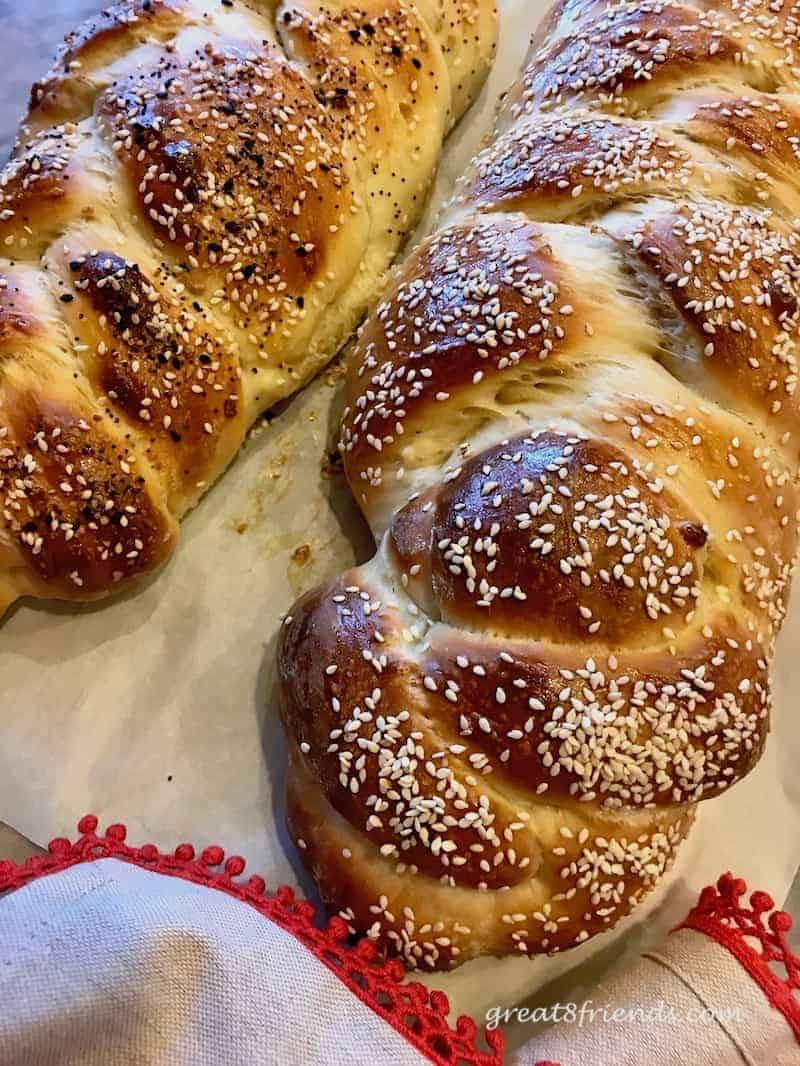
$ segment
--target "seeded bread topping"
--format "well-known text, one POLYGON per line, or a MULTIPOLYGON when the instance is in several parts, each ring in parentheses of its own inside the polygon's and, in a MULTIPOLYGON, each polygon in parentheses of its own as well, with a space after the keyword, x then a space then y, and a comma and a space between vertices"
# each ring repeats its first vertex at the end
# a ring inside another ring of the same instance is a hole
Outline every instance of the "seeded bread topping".
POLYGON ((691 825, 696 804, 728 790, 757 763, 770 726, 769 666, 785 611, 797 547, 799 244, 797 64, 798 24, 793 4, 758 0, 707 5, 560 0, 499 116, 497 135, 464 174, 437 232, 415 252, 365 326, 351 361, 341 437, 345 474, 380 544, 376 558, 300 601, 287 621, 279 654, 284 714, 290 740, 289 823, 324 895, 351 925, 422 969, 446 969, 474 956, 560 952, 614 925, 661 879, 691 825))
POLYGON ((0 176, 0 425, 3 447, 0 457, 0 610, 22 595, 79 600, 101 597, 162 564, 174 547, 178 521, 229 463, 257 415, 302 385, 334 355, 377 294, 386 268, 420 213, 444 136, 478 90, 494 50, 495 14, 492 0, 296 0, 119 0, 68 37, 50 73, 35 85, 13 159, 0 176))

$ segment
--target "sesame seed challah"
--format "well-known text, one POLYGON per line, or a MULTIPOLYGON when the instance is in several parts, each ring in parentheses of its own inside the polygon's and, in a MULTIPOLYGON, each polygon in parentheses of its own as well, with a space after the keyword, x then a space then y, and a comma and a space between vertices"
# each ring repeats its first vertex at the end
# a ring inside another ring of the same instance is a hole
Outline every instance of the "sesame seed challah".
POLYGON ((351 361, 341 439, 346 475, 380 546, 374 559, 304 598, 287 619, 278 653, 289 749, 289 813, 292 831, 324 897, 358 929, 421 968, 448 968, 475 956, 562 951, 614 925, 661 878, 692 823, 695 805, 732 787, 757 762, 770 722, 769 662, 784 613, 796 547, 800 416, 797 388, 800 269, 797 218, 800 213, 800 7, 785 0, 622 2, 559 0, 500 113, 496 137, 465 174, 437 232, 414 253, 366 324, 351 361))

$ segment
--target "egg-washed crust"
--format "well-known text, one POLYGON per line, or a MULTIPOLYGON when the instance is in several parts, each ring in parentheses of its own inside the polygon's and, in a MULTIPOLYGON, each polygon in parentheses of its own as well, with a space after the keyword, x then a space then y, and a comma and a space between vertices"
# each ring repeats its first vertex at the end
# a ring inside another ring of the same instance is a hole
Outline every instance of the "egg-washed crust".
POLYGON ((799 417, 797 390, 800 278, 797 78, 800 29, 792 6, 752 0, 689 4, 560 0, 498 115, 497 134, 465 171, 438 229, 408 260, 361 331, 349 368, 340 445, 349 483, 380 544, 376 558, 304 597, 289 613, 279 645, 282 711, 289 738, 289 821, 299 849, 332 909, 413 967, 442 970, 478 956, 562 951, 610 927, 662 879, 690 827, 697 804, 723 794, 756 766, 770 730, 770 662, 785 612, 797 552, 799 417))
MULTIPOLYGON (((527 865, 529 877, 500 891, 462 889, 421 874, 390 855, 376 855, 374 845, 336 813, 301 760, 294 756, 290 762, 287 785, 288 820, 292 835, 330 910, 337 909, 354 934, 365 931, 388 952, 400 956, 410 969, 447 970, 481 955, 528 955, 558 952, 580 944, 610 928, 650 891, 674 860, 676 850, 692 826, 694 808, 675 808, 644 819, 634 815, 625 820, 606 821, 561 813, 549 831, 543 830, 546 819, 540 812, 536 835, 543 847, 535 865, 527 865), (419 892, 408 893, 408 874, 416 880, 419 892)), ((521 827, 528 812, 523 808, 512 825, 521 827)))
POLYGON ((136 457, 107 421, 84 405, 73 405, 53 391, 44 397, 6 385, 2 407, 3 429, 0 433, 0 498, 5 529, 0 552, 10 571, 24 570, 20 578, 32 594, 93 599, 131 576, 151 572, 166 559, 175 541, 175 525, 147 489, 147 478, 136 457))
POLYGON ((494 50, 496 13, 493 0, 315 0, 221 3, 217 0, 117 0, 68 36, 48 75, 36 84, 12 160, 0 175, 0 424, 4 501, 0 532, 0 611, 22 595, 79 600, 100 598, 159 567, 176 541, 176 523, 229 464, 254 418, 305 382, 333 356, 371 303, 385 270, 421 211, 443 138, 481 86, 494 50))
POLYGON ((133 46, 152 41, 168 43, 192 14, 191 0, 116 0, 68 34, 54 59, 51 70, 31 87, 28 118, 22 133, 56 125, 90 109, 96 92, 95 76, 111 62, 123 56, 133 46))

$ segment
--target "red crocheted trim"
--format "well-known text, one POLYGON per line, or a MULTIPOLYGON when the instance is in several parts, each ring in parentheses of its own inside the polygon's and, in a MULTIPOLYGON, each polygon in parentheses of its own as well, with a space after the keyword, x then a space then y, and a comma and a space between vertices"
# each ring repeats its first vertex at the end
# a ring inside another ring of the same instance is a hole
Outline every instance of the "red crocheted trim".
POLYGON ((79 839, 73 843, 63 837, 52 840, 48 846, 48 854, 33 856, 21 865, 0 859, 0 892, 21 887, 38 878, 84 863, 110 857, 135 864, 145 869, 213 888, 245 902, 295 937, 341 980, 356 996, 437 1066, 502 1066, 505 1039, 497 1029, 483 1032, 488 1051, 478 1049, 479 1029, 470 1017, 459 1017, 454 1028, 448 1023, 449 1003, 445 993, 429 990, 419 982, 406 982, 404 968, 398 960, 379 960, 373 943, 368 938, 350 945, 347 925, 340 917, 332 917, 325 928, 316 925, 314 905, 303 899, 296 899, 292 889, 284 885, 268 896, 264 879, 254 874, 247 881, 237 880, 246 868, 244 858, 234 855, 227 858, 219 846, 206 847, 197 859, 193 845, 183 843, 171 854, 161 853, 152 843, 136 848, 125 843, 126 826, 110 825, 102 836, 96 835, 98 819, 88 814, 78 822, 79 839))
POLYGON ((800 1044, 800 1002, 796 994, 800 989, 800 958, 793 953, 787 942, 787 934, 793 926, 792 917, 787 912, 776 910, 774 900, 764 891, 755 891, 750 896, 750 908, 739 904, 747 889, 746 882, 727 873, 719 878, 716 885, 704 888, 696 905, 675 929, 689 928, 706 934, 728 950, 736 958, 763 990, 770 1004, 782 1013, 800 1044), (782 973, 776 972, 775 966, 781 969, 782 973))

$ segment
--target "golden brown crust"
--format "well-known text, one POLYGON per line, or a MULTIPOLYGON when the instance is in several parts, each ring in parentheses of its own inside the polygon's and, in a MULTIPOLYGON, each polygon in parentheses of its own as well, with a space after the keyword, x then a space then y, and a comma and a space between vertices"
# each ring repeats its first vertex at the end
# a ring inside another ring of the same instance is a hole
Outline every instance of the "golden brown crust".
POLYGON ((464 411, 514 402, 516 384, 539 390, 546 375, 558 376, 561 362, 606 350, 621 342, 626 330, 607 313, 610 301, 621 318, 635 309, 623 291, 627 280, 617 272, 612 241, 575 241, 569 228, 545 229, 519 215, 497 215, 444 229, 422 245, 362 331, 361 340, 349 366, 342 437, 346 473, 368 515, 373 498, 380 500, 395 473, 399 479, 415 441, 426 438, 430 407, 461 402, 464 411), (592 286, 593 253, 608 267, 608 278, 592 286))
POLYGON ((797 48, 797 22, 790 4, 777 8, 766 0, 732 0, 728 4, 695 6, 658 0, 579 3, 564 0, 556 5, 549 19, 556 32, 535 52, 510 96, 511 113, 587 106, 620 114, 640 114, 664 99, 679 82, 678 89, 717 80, 738 82, 754 89, 770 92, 793 83, 797 48))
POLYGON ((475 174, 463 185, 462 200, 483 206, 496 205, 508 210, 527 207, 554 218, 575 213, 576 208, 615 197, 622 185, 625 196, 684 187, 697 176, 694 158, 684 145, 656 127, 631 120, 614 119, 588 113, 514 126, 476 161, 475 174))
POLYGON ((188 260, 188 278, 197 279, 207 293, 222 293, 249 332, 271 335, 287 317, 297 313, 297 302, 330 267, 330 220, 348 216, 354 209, 354 189, 342 161, 340 136, 326 112, 320 109, 308 80, 289 65, 277 49, 265 44, 252 59, 241 54, 237 41, 229 50, 205 49, 187 65, 177 60, 117 82, 100 100, 100 118, 138 195, 140 209, 162 240, 175 244, 175 254, 188 260))
POLYGON ((770 667, 796 560, 798 510, 797 355, 800 342, 796 101, 798 27, 792 7, 751 0, 702 5, 560 0, 499 116, 499 135, 469 167, 438 232, 412 256, 359 336, 348 377, 341 444, 348 481, 380 544, 376 558, 307 596, 290 612, 279 645, 282 709, 290 741, 289 808, 291 831, 325 898, 351 925, 418 968, 449 968, 477 955, 563 951, 614 925, 661 879, 691 824, 696 804, 730 789, 757 764, 770 728, 770 667))
POLYGON ((751 770, 761 753, 771 699, 762 654, 730 615, 722 620, 742 650, 734 657, 726 640, 700 638, 676 657, 663 650, 603 655, 599 648, 565 650, 563 646, 535 645, 513 655, 506 644, 490 646, 472 636, 432 641, 431 652, 420 668, 435 686, 429 714, 448 720, 444 693, 457 689, 458 700, 447 700, 458 713, 459 737, 469 737, 501 777, 552 802, 594 803, 614 810, 690 803, 716 795, 751 770), (628 711, 624 716, 615 713, 623 703, 628 711), (746 692, 739 687, 747 677, 746 692))
POLYGON ((151 39, 166 41, 180 28, 191 9, 190 0, 116 0, 97 15, 87 20, 66 37, 47 76, 33 84, 30 95, 29 116, 31 128, 45 128, 71 118, 82 117, 96 90, 93 76, 98 68, 102 68, 132 47, 151 39))
POLYGON ((282 677, 292 691, 285 708, 296 741, 318 753, 311 762, 316 777, 336 809, 353 825, 366 828, 374 843, 431 877, 446 873, 458 884, 495 888, 521 880, 538 847, 529 834, 509 828, 515 819, 504 802, 485 796, 486 786, 469 762, 453 751, 439 753, 439 736, 430 728, 427 693, 415 665, 390 655, 376 678, 375 661, 381 661, 376 629, 391 641, 391 617, 366 615, 361 595, 339 584, 313 616, 325 635, 334 634, 351 667, 339 674, 326 672, 340 656, 327 641, 311 639, 302 631, 303 613, 298 632, 289 631, 281 663, 282 677), (319 711, 310 722, 302 711, 310 697, 319 711), (427 754, 435 749, 440 757, 430 762, 427 754), (333 612, 328 625, 324 621, 326 610, 333 612), (512 852, 503 847, 503 841, 513 843, 512 852))
MULTIPOLYGON (((747 631, 769 652, 784 620, 797 544, 798 494, 792 459, 787 459, 784 449, 768 442, 739 419, 723 420, 709 405, 692 408, 644 401, 636 394, 609 395, 587 418, 619 447, 628 450, 639 470, 649 474, 651 487, 661 493, 667 485, 689 499, 703 517, 703 527, 710 535, 704 561, 709 588, 724 586, 747 607, 747 631), (719 476, 708 478, 709 469, 719 476)), ((668 624, 664 636, 674 642, 675 634, 668 624)))
POLYGON ((686 5, 663 2, 612 4, 596 21, 587 16, 579 33, 558 38, 551 46, 538 55, 525 72, 522 89, 526 105, 546 108, 555 104, 584 102, 588 97, 598 97, 601 103, 613 109, 621 97, 629 107, 635 101, 640 87, 646 86, 649 93, 701 66, 734 65, 742 54, 741 44, 724 29, 724 20, 686 5))
POLYGON ((336 352, 372 300, 386 268, 419 214, 445 133, 477 91, 494 46, 495 12, 493 0, 446 0, 445 5, 388 0, 357 4, 344 0, 221 4, 207 0, 118 0, 69 36, 49 75, 33 88, 30 110, 13 159, 0 176, 0 238, 6 259, 0 265, 0 429, 7 439, 3 483, 13 496, 15 478, 36 440, 60 431, 69 443, 67 461, 57 449, 24 478, 24 522, 10 506, 0 524, 0 608, 23 594, 83 601, 110 593, 124 580, 152 570, 167 558, 175 542, 175 524, 230 462, 255 416, 300 386, 336 352), (94 514, 95 499, 111 518, 94 514), (83 511, 72 504, 88 493, 83 511), (72 476, 86 479, 79 494, 72 476))
POLYGON ((408 281, 387 294, 376 316, 369 320, 361 335, 358 351, 348 370, 347 406, 341 435, 345 446, 345 469, 352 484, 362 480, 384 450, 402 444, 403 424, 413 422, 418 411, 434 401, 443 402, 455 391, 525 361, 558 356, 566 343, 571 302, 575 295, 554 262, 552 251, 533 226, 503 219, 498 227, 459 227, 437 236, 414 253, 408 281), (507 270, 506 249, 516 268, 507 270))
POLYGON ((767 170, 786 179, 793 171, 800 157, 800 113, 791 101, 784 101, 773 96, 752 91, 742 95, 726 94, 722 92, 707 91, 698 95, 687 128, 692 136, 738 158, 742 155, 750 156, 759 170, 767 170))
POLYGON ((38 306, 23 279, 13 272, 0 276, 0 350, 4 359, 16 357, 20 347, 36 335, 41 335, 45 332, 43 324, 37 315, 38 306))
POLYGON ((49 596, 93 598, 122 583, 152 571, 168 556, 175 538, 175 523, 149 495, 144 475, 137 471, 136 457, 96 415, 80 412, 54 399, 39 399, 30 392, 16 392, 6 385, 0 416, 4 430, 0 442, 0 492, 5 531, 31 572, 30 591, 49 596))
POLYGON ((44 252, 75 219, 86 220, 93 218, 99 205, 108 199, 108 174, 103 172, 109 161, 98 153, 99 145, 89 129, 68 123, 39 133, 31 137, 0 174, 0 239, 4 255, 13 260, 31 261, 44 252))
POLYGON ((708 535, 698 514, 666 491, 654 492, 644 470, 633 467, 625 453, 601 441, 550 432, 511 439, 472 458, 437 497, 435 507, 423 512, 424 503, 415 500, 399 513, 400 529, 429 526, 429 536, 409 550, 393 523, 392 532, 402 573, 416 566, 428 566, 436 612, 445 621, 522 637, 533 633, 542 638, 580 642, 593 637, 613 645, 651 643, 666 617, 678 629, 697 606, 700 597, 708 535))
POLYGON ((628 240, 646 266, 655 273, 697 335, 711 375, 719 380, 732 407, 743 401, 764 417, 794 433, 798 424, 797 369, 794 341, 800 321, 800 305, 797 297, 800 266, 798 234, 759 209, 730 207, 716 201, 657 211, 633 225, 630 232, 619 231, 628 240))
POLYGON ((102 250, 68 259, 69 281, 59 299, 68 303, 66 318, 85 341, 90 342, 89 323, 94 326, 91 336, 92 357, 87 368, 91 380, 114 414, 122 414, 137 429, 140 446, 154 466, 164 466, 164 474, 184 486, 204 479, 219 460, 222 442, 233 435, 238 439, 243 430, 239 359, 205 322, 202 314, 185 302, 170 301, 143 273, 139 266, 112 252, 102 250))
POLYGON ((694 811, 676 808, 649 817, 646 830, 634 820, 621 824, 609 820, 569 817, 553 824, 537 862, 535 875, 500 892, 468 890, 422 876, 390 857, 374 857, 371 844, 338 817, 296 756, 289 763, 287 806, 290 830, 329 907, 348 905, 339 911, 354 932, 364 931, 391 953, 399 955, 412 968, 445 970, 483 954, 498 955, 553 953, 574 946, 607 929, 633 908, 667 870, 678 846, 691 826, 694 811))

